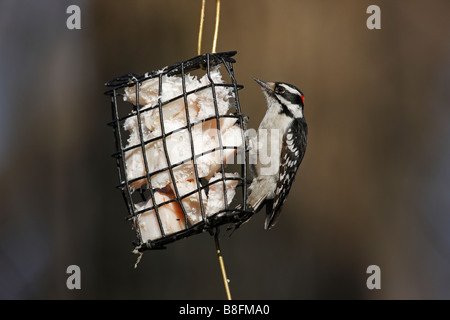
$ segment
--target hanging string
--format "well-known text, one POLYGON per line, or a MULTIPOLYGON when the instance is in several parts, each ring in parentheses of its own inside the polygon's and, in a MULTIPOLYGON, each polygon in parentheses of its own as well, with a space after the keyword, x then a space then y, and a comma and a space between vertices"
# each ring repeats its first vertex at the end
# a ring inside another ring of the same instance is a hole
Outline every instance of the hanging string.
MULTIPOLYGON (((199 31, 198 37, 197 50, 197 54, 201 56, 201 50, 203 34, 204 21, 205 17, 205 10, 206 0, 202 0, 199 31)), ((214 35, 213 40, 212 53, 216 53, 216 49, 218 36, 219 27, 220 15, 220 0, 216 0, 216 9, 215 24, 214 35)))
POLYGON ((206 0, 202 0, 202 5, 201 9, 200 22, 198 38, 197 51, 197 55, 200 55, 201 53, 201 47, 202 41, 203 29, 205 13, 205 6, 206 0))
MULTIPOLYGON (((225 289, 228 300, 232 300, 229 285, 229 281, 227 277, 225 267, 224 260, 221 253, 219 241, 219 228, 217 227, 214 234, 214 238, 215 242, 216 250, 222 275, 225 289)), ((206 0, 202 0, 201 12, 200 17, 200 22, 198 38, 197 50, 197 54, 201 56, 201 50, 203 33, 205 14, 205 8, 206 0)), ((216 9, 215 24, 214 35, 213 40, 212 53, 216 53, 217 41, 218 37, 220 14, 220 0, 216 0, 216 9)))
POLYGON ((216 48, 218 36, 219 27, 220 11, 220 0, 216 0, 216 8, 215 27, 214 36, 213 40, 212 53, 216 53, 216 48))
POLYGON ((219 242, 219 229, 217 226, 216 230, 215 235, 214 234, 216 249, 217 253, 221 270, 222 275, 225 289, 227 297, 228 300, 232 300, 229 285, 229 281, 226 274, 225 266, 221 252, 219 242))

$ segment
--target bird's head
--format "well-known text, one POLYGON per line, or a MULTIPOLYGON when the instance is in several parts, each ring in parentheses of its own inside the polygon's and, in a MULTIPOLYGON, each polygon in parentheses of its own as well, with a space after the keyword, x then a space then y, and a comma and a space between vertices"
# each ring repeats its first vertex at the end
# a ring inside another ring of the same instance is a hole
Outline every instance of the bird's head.
POLYGON ((262 90, 266 97, 269 108, 273 106, 279 106, 281 111, 295 118, 303 118, 304 96, 302 92, 297 88, 293 85, 281 82, 265 82, 258 79, 254 79, 262 88, 262 90))

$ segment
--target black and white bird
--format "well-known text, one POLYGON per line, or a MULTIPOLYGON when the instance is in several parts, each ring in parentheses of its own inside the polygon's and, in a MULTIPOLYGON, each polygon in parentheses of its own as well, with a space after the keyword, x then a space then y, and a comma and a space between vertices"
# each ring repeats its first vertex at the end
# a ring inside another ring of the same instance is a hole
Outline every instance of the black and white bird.
POLYGON ((264 82, 256 78, 255 81, 261 86, 269 108, 260 124, 256 138, 250 141, 251 152, 257 154, 255 163, 250 163, 250 168, 253 174, 253 179, 248 189, 247 203, 256 213, 266 204, 265 230, 274 226, 280 214, 281 209, 286 199, 305 153, 307 142, 307 124, 303 114, 304 102, 304 97, 302 92, 294 86, 286 83, 276 82, 264 82), (270 156, 266 157, 268 152, 270 156))

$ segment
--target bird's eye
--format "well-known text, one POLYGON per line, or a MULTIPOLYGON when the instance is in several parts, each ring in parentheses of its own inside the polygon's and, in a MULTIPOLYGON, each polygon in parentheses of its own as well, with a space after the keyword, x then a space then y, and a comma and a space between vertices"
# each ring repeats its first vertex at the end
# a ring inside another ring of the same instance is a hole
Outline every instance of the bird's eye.
POLYGON ((279 94, 283 94, 285 92, 285 88, 281 86, 277 86, 275 89, 275 93, 279 94))

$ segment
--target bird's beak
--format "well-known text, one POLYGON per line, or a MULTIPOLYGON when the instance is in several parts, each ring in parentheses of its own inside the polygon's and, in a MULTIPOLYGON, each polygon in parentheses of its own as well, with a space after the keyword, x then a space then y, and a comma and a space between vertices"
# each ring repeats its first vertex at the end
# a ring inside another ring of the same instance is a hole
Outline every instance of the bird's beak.
POLYGON ((269 93, 273 93, 274 87, 275 89, 275 83, 271 82, 265 82, 255 78, 253 79, 264 89, 269 93))

